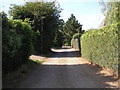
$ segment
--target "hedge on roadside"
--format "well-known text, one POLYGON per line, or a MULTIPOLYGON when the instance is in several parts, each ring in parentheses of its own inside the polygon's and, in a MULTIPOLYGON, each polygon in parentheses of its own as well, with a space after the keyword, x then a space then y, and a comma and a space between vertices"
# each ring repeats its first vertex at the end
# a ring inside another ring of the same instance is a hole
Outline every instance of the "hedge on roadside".
POLYGON ((81 50, 80 49, 80 46, 81 48, 80 43, 80 38, 81 34, 79 33, 77 33, 73 35, 71 42, 71 47, 77 49, 81 50))
POLYGON ((87 31, 86 33, 81 36, 81 49, 82 57, 84 57, 92 61, 93 63, 98 64, 105 67, 110 68, 117 71, 118 69, 118 63, 119 55, 118 57, 119 53, 119 41, 118 41, 120 38, 118 34, 120 34, 120 23, 115 23, 117 24, 111 24, 113 25, 106 26, 100 29, 96 30, 87 31))
POLYGON ((32 38, 32 32, 31 27, 28 23, 24 22, 21 21, 23 20, 11 20, 4 17, 6 16, 2 17, 2 24, 3 22, 2 27, 2 68, 3 72, 7 72, 12 71, 18 68, 18 67, 26 62, 31 54, 32 54, 33 49, 32 38))

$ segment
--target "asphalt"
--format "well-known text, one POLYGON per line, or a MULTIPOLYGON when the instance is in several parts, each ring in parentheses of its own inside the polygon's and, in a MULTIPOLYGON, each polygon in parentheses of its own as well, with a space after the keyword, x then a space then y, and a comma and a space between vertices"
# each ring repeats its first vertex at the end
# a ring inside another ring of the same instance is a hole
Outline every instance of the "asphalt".
MULTIPOLYGON (((60 49, 51 49, 54 51, 54 55, 49 56, 42 65, 40 65, 31 73, 26 77, 25 77, 23 81, 15 85, 15 88, 116 88, 116 84, 112 84, 116 81, 115 80, 112 76, 106 76, 99 73, 98 73, 100 70, 100 68, 96 66, 92 66, 88 64, 89 62, 84 59, 83 58, 79 56, 79 51, 77 51, 68 47, 64 47, 60 49)), ((36 57, 39 58, 39 56, 36 57)), ((35 55, 34 56, 35 58, 35 55)))

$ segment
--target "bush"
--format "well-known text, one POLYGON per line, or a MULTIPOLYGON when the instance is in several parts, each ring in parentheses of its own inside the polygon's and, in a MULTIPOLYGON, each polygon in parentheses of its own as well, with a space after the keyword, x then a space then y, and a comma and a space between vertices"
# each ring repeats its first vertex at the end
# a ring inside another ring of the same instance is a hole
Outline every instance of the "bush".
POLYGON ((6 72, 14 70, 18 68, 19 66, 27 61, 33 50, 32 39, 32 32, 31 27, 28 23, 24 22, 23 22, 20 20, 10 20, 6 18, 3 17, 2 20, 3 23, 2 28, 3 29, 2 32, 2 44, 3 42, 2 49, 2 55, 3 63, 2 61, 3 65, 2 63, 3 68, 3 72, 6 72), (4 23, 5 22, 7 23, 4 23))
POLYGON ((118 45, 119 47, 118 39, 119 41, 118 33, 120 34, 120 32, 117 31, 119 31, 120 27, 120 23, 115 24, 111 25, 110 25, 102 28, 98 30, 94 30, 88 31, 84 34, 82 35, 81 40, 81 49, 82 57, 88 58, 90 60, 94 63, 99 64, 99 65, 113 69, 117 71, 118 69, 118 60, 119 56, 118 58, 119 53, 118 50, 119 50, 118 45))
POLYGON ((80 46, 81 48, 80 43, 80 38, 81 34, 79 33, 75 33, 77 34, 74 34, 72 39, 71 42, 71 47, 77 49, 79 49, 81 52, 81 50, 80 46))

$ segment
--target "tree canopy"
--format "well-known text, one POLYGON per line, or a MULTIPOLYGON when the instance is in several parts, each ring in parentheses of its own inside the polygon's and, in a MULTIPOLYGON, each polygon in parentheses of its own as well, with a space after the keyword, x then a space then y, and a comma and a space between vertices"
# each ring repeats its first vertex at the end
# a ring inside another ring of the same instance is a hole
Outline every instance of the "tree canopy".
POLYGON ((83 33, 82 29, 82 25, 81 25, 73 14, 71 14, 70 19, 69 17, 64 26, 64 31, 63 31, 66 38, 66 42, 67 42, 69 46, 71 41, 71 40, 74 34, 77 33, 83 33))
POLYGON ((31 22, 32 21, 31 25, 37 39, 34 40, 35 45, 36 49, 36 51, 44 53, 43 52, 47 53, 50 49, 52 45, 54 38, 56 30, 59 30, 57 29, 59 26, 59 20, 61 9, 59 5, 57 3, 53 2, 27 2, 26 4, 22 6, 14 5, 13 6, 10 11, 10 15, 14 18, 12 19, 19 19, 26 20, 24 19, 29 18, 31 22))
POLYGON ((109 25, 115 23, 120 22, 120 14, 119 16, 120 10, 120 4, 119 0, 114 0, 116 1, 112 0, 108 0, 108 2, 104 2, 104 0, 101 0, 100 5, 101 3, 102 9, 101 10, 105 17, 105 25, 109 25))

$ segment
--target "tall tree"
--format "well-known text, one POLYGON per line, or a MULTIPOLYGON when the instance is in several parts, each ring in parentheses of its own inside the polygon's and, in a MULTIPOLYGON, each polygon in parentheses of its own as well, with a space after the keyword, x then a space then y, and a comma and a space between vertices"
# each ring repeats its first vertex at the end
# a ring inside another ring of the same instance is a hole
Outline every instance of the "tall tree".
POLYGON ((108 0, 108 2, 103 1, 105 0, 100 0, 102 1, 100 3, 102 7, 101 10, 105 17, 105 25, 109 25, 117 22, 120 22, 120 1, 118 0, 108 0))
POLYGON ((61 9, 57 3, 53 2, 46 2, 42 1, 44 2, 28 2, 23 6, 19 6, 15 5, 11 8, 10 15, 13 16, 13 19, 22 19, 24 20, 26 18, 30 18, 30 19, 32 22, 32 27, 35 33, 35 35, 37 39, 34 40, 35 42, 36 51, 40 52, 45 53, 49 52, 52 45, 55 34, 56 31, 59 26, 59 19, 60 15, 59 14, 61 11, 61 9))
POLYGON ((66 36, 66 40, 69 46, 71 41, 71 40, 74 34, 77 33, 82 33, 83 31, 82 30, 82 26, 78 21, 78 19, 77 21, 75 17, 72 13, 69 19, 68 17, 68 19, 66 23, 65 22, 64 32, 66 36))
POLYGON ((64 20, 62 19, 59 20, 59 25, 58 30, 56 30, 55 36, 54 40, 53 47, 62 47, 64 40, 64 32, 63 34, 64 26, 64 20))

